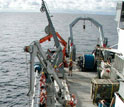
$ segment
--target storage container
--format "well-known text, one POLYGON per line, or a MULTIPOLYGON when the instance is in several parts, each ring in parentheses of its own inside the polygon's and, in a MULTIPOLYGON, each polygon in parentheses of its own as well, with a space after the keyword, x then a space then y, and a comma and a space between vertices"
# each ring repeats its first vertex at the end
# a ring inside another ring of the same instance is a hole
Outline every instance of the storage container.
POLYGON ((114 92, 118 91, 119 87, 119 82, 115 81, 117 80, 103 79, 92 79, 91 84, 92 82, 91 95, 92 100, 93 98, 93 103, 97 103, 97 105, 99 101, 102 100, 107 100, 105 101, 110 102, 113 96, 114 96, 114 92))

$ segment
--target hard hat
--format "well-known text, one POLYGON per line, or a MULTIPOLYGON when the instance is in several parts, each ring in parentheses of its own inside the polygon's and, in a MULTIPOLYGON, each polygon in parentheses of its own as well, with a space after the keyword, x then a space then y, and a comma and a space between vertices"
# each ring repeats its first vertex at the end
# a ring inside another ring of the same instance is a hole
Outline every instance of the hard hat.
POLYGON ((54 67, 56 70, 57 66, 57 65, 55 65, 54 67))
POLYGON ((42 75, 44 75, 44 72, 42 72, 42 75))

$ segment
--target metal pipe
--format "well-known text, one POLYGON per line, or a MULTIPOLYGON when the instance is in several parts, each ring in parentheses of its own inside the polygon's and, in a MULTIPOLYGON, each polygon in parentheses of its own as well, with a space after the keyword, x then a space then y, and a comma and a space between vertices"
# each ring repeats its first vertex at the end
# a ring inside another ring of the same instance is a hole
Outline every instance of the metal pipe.
POLYGON ((32 102, 31 107, 35 107, 34 106, 35 94, 37 82, 35 81, 37 81, 38 71, 36 69, 36 74, 34 80, 34 89, 33 93, 34 91, 32 98, 32 102))
POLYGON ((33 45, 32 47, 31 45, 32 51, 30 54, 30 64, 31 62, 30 67, 30 86, 29 95, 32 94, 33 94, 34 82, 34 57, 35 57, 33 45))

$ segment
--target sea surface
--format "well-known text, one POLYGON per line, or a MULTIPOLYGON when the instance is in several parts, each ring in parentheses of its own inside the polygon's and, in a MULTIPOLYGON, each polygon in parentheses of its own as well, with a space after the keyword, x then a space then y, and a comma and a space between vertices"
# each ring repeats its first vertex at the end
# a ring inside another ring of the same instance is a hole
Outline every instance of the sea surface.
MULTIPOLYGON (((24 46, 30 45, 33 41, 38 40, 46 35, 44 32, 45 27, 48 25, 47 19, 45 15, 45 13, 0 13, 0 107, 27 107, 28 105, 29 98, 27 96, 29 85, 28 77, 29 65, 29 54, 27 54, 23 51, 24 46)), ((118 39, 116 25, 117 25, 115 21, 114 20, 114 16, 104 15, 97 15, 77 14, 57 13, 53 13, 52 21, 57 32, 67 41, 69 36, 70 36, 69 31, 69 24, 77 17, 91 17, 98 21, 99 23, 103 25, 104 32, 104 36, 108 38, 108 42, 109 46, 111 46, 117 43, 118 39)), ((77 54, 88 54, 92 52, 97 42, 97 38, 99 37, 99 33, 97 28, 90 22, 79 21, 73 28, 74 42, 76 45, 77 50, 77 54), (86 28, 84 31, 83 26, 84 22, 86 24, 86 28)), ((52 39, 51 42, 46 42, 40 45, 42 46, 44 50, 54 47, 54 43, 52 39)))

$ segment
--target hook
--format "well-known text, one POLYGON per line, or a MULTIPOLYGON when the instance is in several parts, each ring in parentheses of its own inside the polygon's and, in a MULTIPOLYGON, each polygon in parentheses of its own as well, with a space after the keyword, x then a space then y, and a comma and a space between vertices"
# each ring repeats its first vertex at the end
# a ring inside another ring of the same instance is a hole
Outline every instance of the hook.
POLYGON ((84 31, 86 27, 85 24, 85 19, 84 21, 83 27, 84 31))

